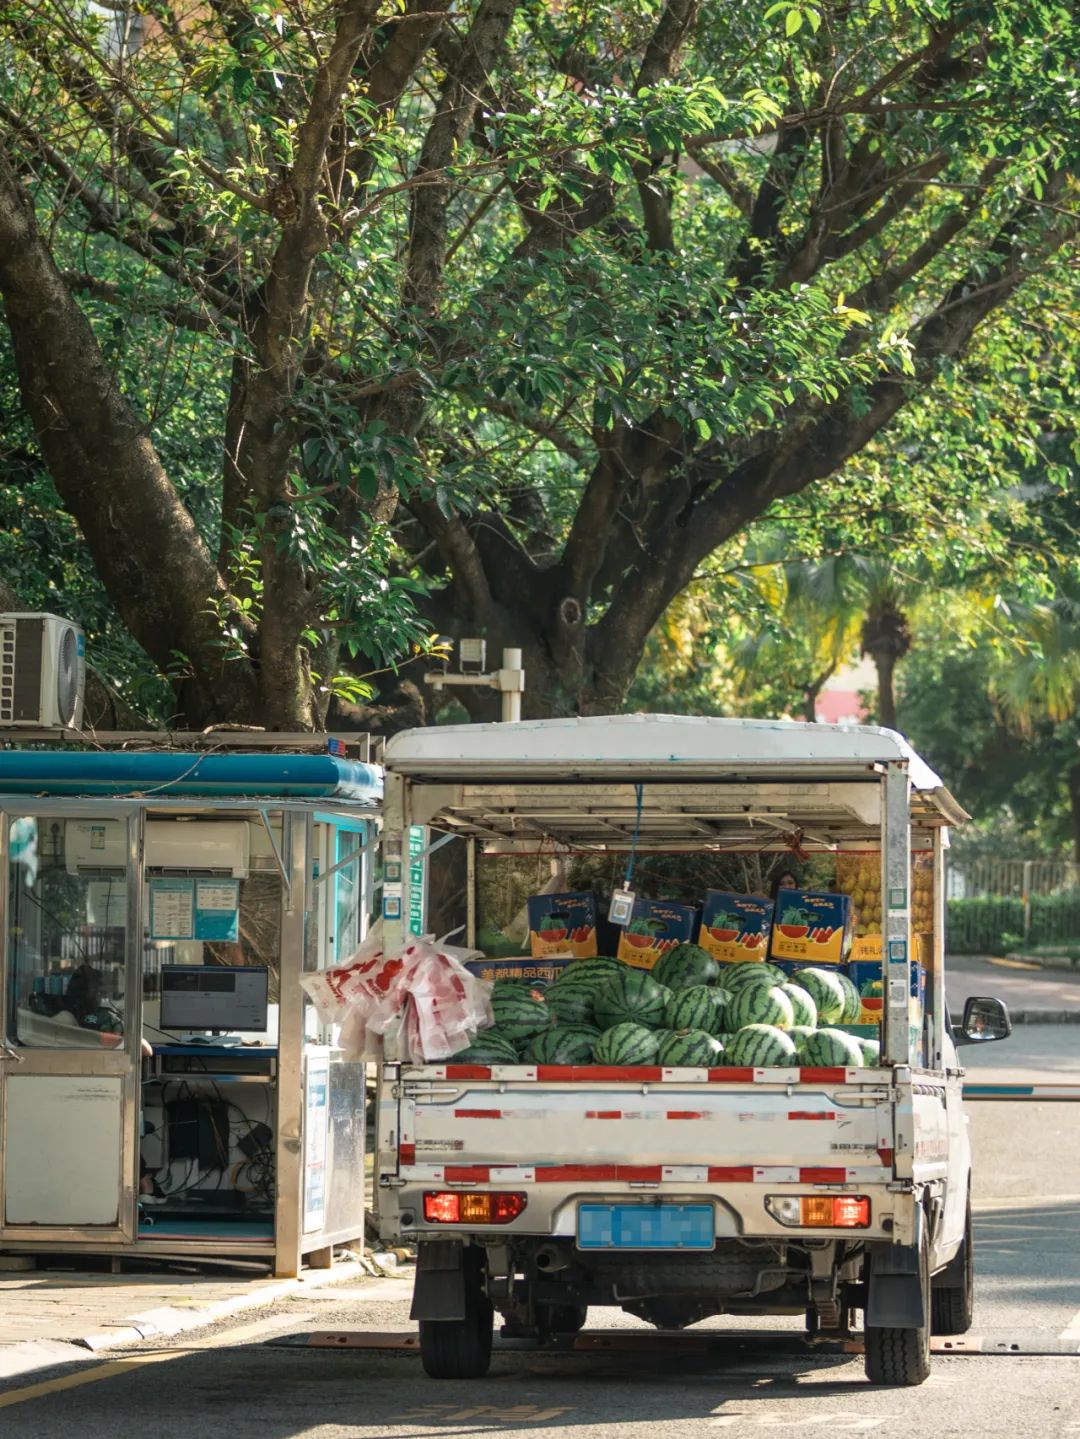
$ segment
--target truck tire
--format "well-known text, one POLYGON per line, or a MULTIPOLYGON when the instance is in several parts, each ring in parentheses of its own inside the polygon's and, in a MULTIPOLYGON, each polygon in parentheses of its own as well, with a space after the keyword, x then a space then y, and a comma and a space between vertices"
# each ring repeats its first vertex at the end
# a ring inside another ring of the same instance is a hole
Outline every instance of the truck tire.
POLYGON ((463 1281, 465 1288, 465 1316, 459 1320, 419 1320, 420 1349, 423 1367, 428 1376, 437 1379, 466 1379, 483 1377, 489 1369, 492 1349, 494 1312, 483 1285, 483 1260, 480 1250, 470 1247, 464 1251, 463 1281))
POLYGON ((935 1335, 959 1335, 969 1332, 973 1321, 973 1247, 971 1210, 969 1197, 966 1214, 964 1238, 960 1249, 943 1272, 934 1279, 931 1295, 931 1332, 935 1335))
POLYGON ((930 1272, 928 1243, 924 1232, 919 1251, 920 1285, 923 1307, 923 1323, 917 1328, 905 1328, 866 1326, 864 1332, 865 1355, 864 1360, 865 1373, 871 1383, 896 1387, 912 1387, 920 1385, 928 1378, 930 1371, 930 1272))

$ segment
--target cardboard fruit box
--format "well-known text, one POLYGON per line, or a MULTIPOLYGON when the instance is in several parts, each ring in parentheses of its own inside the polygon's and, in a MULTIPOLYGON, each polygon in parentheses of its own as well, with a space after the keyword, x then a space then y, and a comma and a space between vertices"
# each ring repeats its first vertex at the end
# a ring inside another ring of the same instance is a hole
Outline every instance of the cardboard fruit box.
POLYGON ((845 959, 850 933, 850 899, 845 895, 780 889, 776 898, 769 955, 777 959, 798 960, 808 965, 839 964, 845 959))
MULTIPOLYGON (((881 960, 860 960, 850 962, 847 967, 847 974, 859 991, 861 1003, 860 1022, 865 1023, 881 1022, 884 1004, 882 966, 881 960)), ((921 1025, 925 1006, 926 982, 926 970, 913 960, 910 964, 909 1014, 912 1025, 921 1025)))
POLYGON ((698 940, 698 945, 723 964, 765 959, 774 906, 770 897, 750 896, 718 891, 706 891, 698 940))
POLYGON ((665 900, 656 901, 635 899, 630 921, 620 936, 617 954, 619 959, 635 967, 649 970, 672 948, 691 940, 697 921, 696 907, 665 900))
POLYGON ((594 957, 598 954, 597 939, 597 912, 595 895, 590 892, 532 895, 527 901, 530 949, 535 958, 558 955, 580 958, 594 957))

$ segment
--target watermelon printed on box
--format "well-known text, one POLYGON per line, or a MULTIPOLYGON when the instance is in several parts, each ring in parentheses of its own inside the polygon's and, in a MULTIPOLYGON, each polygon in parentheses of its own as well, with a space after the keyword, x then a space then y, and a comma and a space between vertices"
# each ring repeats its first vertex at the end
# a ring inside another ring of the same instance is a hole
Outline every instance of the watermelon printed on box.
POLYGON ((618 959, 637 968, 649 970, 670 950, 691 940, 696 924, 697 912, 695 907, 672 901, 635 899, 630 922, 621 933, 618 948, 618 959))
POLYGON ((707 891, 704 900, 698 944, 721 962, 728 963, 765 959, 773 913, 773 901, 767 897, 741 895, 720 891, 707 891))
MULTIPOLYGON (((884 1004, 883 994, 882 963, 878 961, 851 961, 847 967, 847 974, 860 994, 861 1006, 859 1023, 880 1023, 884 1004)), ((926 970, 916 962, 912 961, 910 965, 910 1021, 913 1027, 921 1027, 925 1008, 926 982, 926 970)))
POLYGON ((590 892, 532 895, 527 901, 530 947, 534 957, 562 955, 584 958, 598 955, 596 897, 590 892))
POLYGON ((781 889, 777 894, 773 921, 770 954, 775 959, 800 960, 809 965, 840 964, 845 958, 850 926, 850 899, 845 895, 781 889))

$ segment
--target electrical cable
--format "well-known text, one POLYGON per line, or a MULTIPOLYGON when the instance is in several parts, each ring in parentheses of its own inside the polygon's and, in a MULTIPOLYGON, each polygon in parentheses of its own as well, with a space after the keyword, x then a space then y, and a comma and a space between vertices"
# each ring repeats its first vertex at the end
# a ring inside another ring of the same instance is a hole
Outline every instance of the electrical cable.
POLYGON ((643 803, 643 784, 638 782, 635 786, 636 802, 636 813, 635 824, 626 866, 624 882, 624 889, 630 890, 633 875, 637 845, 640 837, 643 803))

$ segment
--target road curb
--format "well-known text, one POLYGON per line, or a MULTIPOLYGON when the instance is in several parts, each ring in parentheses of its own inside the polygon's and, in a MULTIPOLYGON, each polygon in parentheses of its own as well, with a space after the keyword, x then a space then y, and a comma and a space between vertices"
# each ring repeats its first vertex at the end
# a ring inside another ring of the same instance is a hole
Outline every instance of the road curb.
MULTIPOLYGON (((28 1340, 0 1348, 0 1381, 10 1380, 35 1371, 73 1362, 86 1362, 99 1353, 147 1339, 168 1337, 211 1325, 233 1315, 275 1303, 281 1299, 351 1281, 370 1279, 368 1272, 360 1262, 342 1262, 327 1270, 308 1270, 300 1276, 263 1284, 257 1289, 245 1291, 199 1306, 162 1306, 124 1317, 120 1322, 67 1340, 28 1340)), ((372 1290, 380 1290, 383 1283, 395 1283, 405 1294, 408 1284, 388 1276, 371 1280, 372 1290)), ((384 1291, 371 1297, 386 1297, 384 1291)))
POLYGON ((1032 1010, 1010 1011, 1010 1019, 1014 1025, 1080 1024, 1080 1008, 1073 1009, 1069 1008, 1060 1010, 1032 1010))

